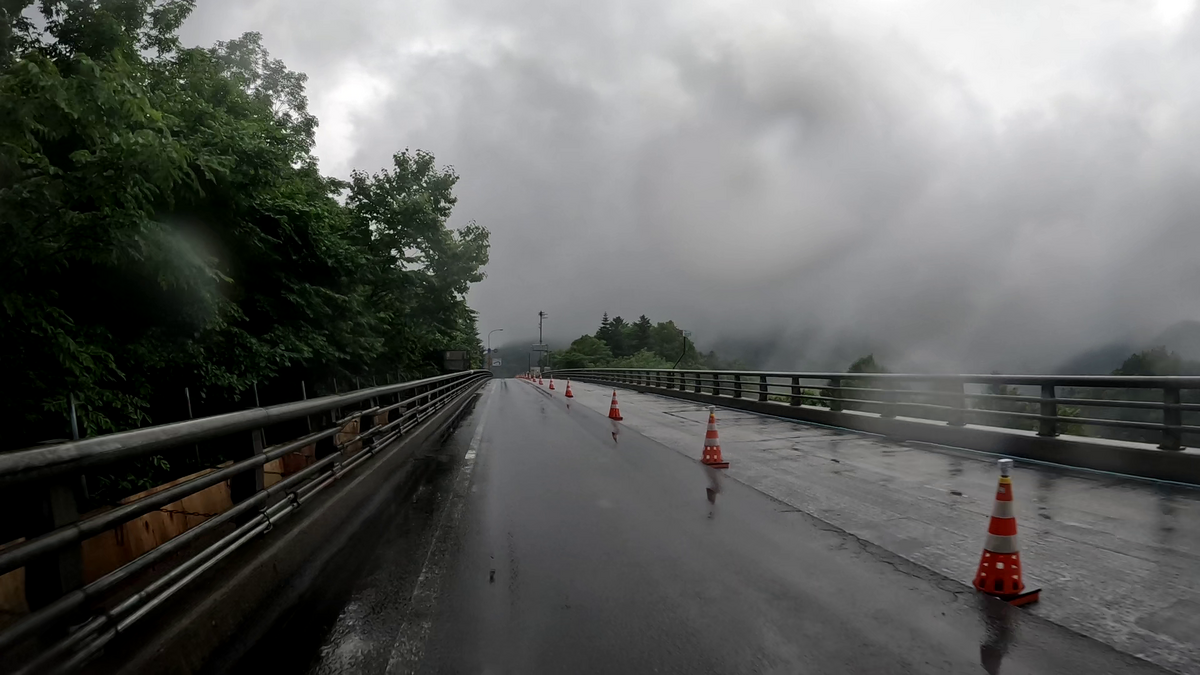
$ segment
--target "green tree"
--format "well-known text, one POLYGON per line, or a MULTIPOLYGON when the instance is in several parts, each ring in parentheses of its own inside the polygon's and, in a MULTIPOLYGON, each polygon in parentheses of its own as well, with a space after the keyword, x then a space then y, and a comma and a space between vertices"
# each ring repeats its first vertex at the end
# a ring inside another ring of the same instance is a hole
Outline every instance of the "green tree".
POLYGON ((406 151, 393 156, 393 168, 370 175, 357 171, 352 175, 347 200, 353 240, 369 253, 369 261, 362 271, 362 282, 370 291, 367 300, 375 324, 389 328, 383 332, 378 367, 389 372, 397 368, 414 375, 429 370, 430 354, 449 349, 466 349, 474 356, 483 350, 475 332, 475 314, 466 306, 465 295, 470 285, 483 279, 482 267, 488 260, 488 232, 473 222, 454 232, 445 225, 456 200, 452 191, 458 177, 449 169, 438 169, 432 154, 406 151))
POLYGON ((270 57, 256 33, 203 49, 181 49, 174 33, 193 5, 186 0, 47 0, 39 4, 43 21, 29 21, 21 13, 31 3, 16 1, 0 9, 0 248, 7 265, 0 267, 0 332, 11 366, 2 403, 11 445, 22 445, 66 432, 68 394, 77 396, 84 434, 178 419, 183 385, 206 414, 242 406, 250 388, 284 380, 290 393, 302 379, 315 385, 324 378, 403 370, 411 376, 436 371, 442 349, 465 349, 477 359, 481 349, 465 290, 481 278, 488 251, 488 231, 472 223, 454 230, 447 227, 456 176, 422 152, 396 154, 391 169, 370 175, 357 171, 348 183, 320 175, 311 151, 316 120, 307 110, 303 77, 270 57))
POLYGON ((630 355, 616 359, 611 362, 611 367, 624 368, 659 369, 667 369, 672 367, 673 363, 648 350, 642 350, 630 355))
POLYGON ((654 325, 650 330, 651 351, 674 364, 683 354, 684 346, 684 340, 682 332, 671 320, 654 325))
POLYGON ((608 366, 613 356, 608 345, 601 340, 591 335, 584 335, 571 343, 570 347, 566 350, 554 353, 553 360, 556 368, 591 368, 608 366))
POLYGON ((888 373, 889 371, 877 362, 873 354, 869 354, 856 360, 848 367, 847 372, 852 373, 888 373))
POLYGON ((607 344, 610 337, 611 329, 611 323, 607 312, 605 311, 602 316, 601 322, 599 327, 594 335, 598 339, 606 343, 607 344))
MULTIPOLYGON (((871 402, 864 405, 859 403, 849 402, 843 404, 844 409, 879 411, 878 403, 882 400, 881 396, 874 392, 864 391, 853 391, 857 389, 874 389, 879 388, 879 382, 869 379, 854 379, 843 379, 841 383, 843 397, 871 402)), ((869 354, 855 360, 847 369, 847 373, 886 373, 890 371, 878 363, 873 354, 869 354)))
POLYGON ((1113 371, 1113 375, 1124 376, 1154 376, 1177 375, 1193 375, 1200 374, 1200 362, 1186 360, 1163 345, 1132 354, 1118 368, 1113 371))
POLYGON ((618 357, 629 356, 632 352, 630 349, 630 327, 620 316, 616 316, 611 321, 606 332, 607 342, 614 355, 618 357))
POLYGON ((652 324, 648 317, 643 314, 631 325, 630 341, 629 348, 633 353, 652 349, 652 340, 651 336, 652 324))

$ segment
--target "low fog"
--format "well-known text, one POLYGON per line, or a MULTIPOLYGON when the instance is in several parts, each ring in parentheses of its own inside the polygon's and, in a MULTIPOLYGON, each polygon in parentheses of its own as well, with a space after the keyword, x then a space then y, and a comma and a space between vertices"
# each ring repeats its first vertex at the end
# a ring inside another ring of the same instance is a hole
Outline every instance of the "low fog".
POLYGON ((326 174, 385 167, 392 152, 408 147, 428 150, 461 174, 453 225, 475 220, 493 233, 488 278, 470 292, 482 332, 505 328, 492 338, 536 336, 537 311, 547 311, 546 337, 561 344, 596 328, 602 314, 670 319, 691 330, 702 349, 756 349, 759 365, 783 368, 843 368, 852 357, 872 350, 896 370, 1047 370, 1091 347, 1149 339, 1176 321, 1200 318, 1200 226, 1200 16, 1189 2, 853 2, 618 0, 592 2, 433 0, 425 3, 201 0, 183 33, 188 43, 205 45, 256 29, 273 55, 309 75, 311 107, 321 120, 316 149, 326 174))

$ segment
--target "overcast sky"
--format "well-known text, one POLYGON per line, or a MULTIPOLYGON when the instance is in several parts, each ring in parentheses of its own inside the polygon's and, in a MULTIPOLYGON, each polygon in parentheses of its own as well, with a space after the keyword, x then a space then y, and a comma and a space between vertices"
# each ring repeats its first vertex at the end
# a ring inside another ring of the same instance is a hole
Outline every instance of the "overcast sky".
POLYGON ((547 310, 549 337, 568 340, 595 328, 601 314, 671 318, 693 330, 703 348, 733 337, 783 336, 769 366, 842 368, 846 349, 873 349, 906 369, 1043 369, 1082 349, 1200 316, 1200 19, 1190 0, 1011 0, 1005 3, 958 0, 511 0, 503 3, 478 0, 201 0, 183 32, 187 43, 206 45, 256 29, 273 55, 310 76, 310 105, 320 120, 316 152, 329 175, 379 169, 404 147, 427 149, 461 174, 453 225, 475 219, 493 233, 488 278, 470 293, 483 332, 500 327, 512 338, 536 334, 537 310, 547 310))

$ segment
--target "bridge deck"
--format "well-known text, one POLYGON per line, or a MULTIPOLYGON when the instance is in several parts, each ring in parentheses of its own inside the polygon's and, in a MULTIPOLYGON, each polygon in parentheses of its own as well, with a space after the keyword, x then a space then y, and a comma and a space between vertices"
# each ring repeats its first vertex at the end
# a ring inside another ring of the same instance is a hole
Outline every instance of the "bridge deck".
MULTIPOLYGON (((1160 487, 1063 471, 1020 468, 1015 476, 1027 561, 1048 590, 1034 613, 984 599, 956 580, 971 578, 996 481, 992 462, 966 453, 894 446, 867 437, 725 411, 720 413, 722 449, 734 466, 724 473, 697 464, 704 426, 700 407, 660 397, 622 392, 622 425, 606 420, 609 391, 576 383, 573 404, 523 381, 494 382, 455 441, 468 457, 454 478, 453 493, 430 524, 433 542, 411 584, 396 582, 414 551, 385 545, 342 612, 311 650, 310 672, 980 672, 1028 672, 1032 673, 1159 672, 1159 668, 1057 625, 1109 594, 1128 607, 1133 587, 1161 577, 1186 586, 1180 566, 1194 558, 1196 493, 1160 487), (1126 564, 1127 576, 1111 589, 1079 579, 1087 570, 1071 570, 1057 547, 1083 546, 1098 538, 1109 543, 1082 558, 1108 558, 1113 569, 1126 564), (1099 529, 1126 509, 1133 524, 1099 529), (1139 545, 1130 553, 1118 549, 1125 538, 1139 545)), ((1187 631, 1188 612, 1172 615, 1158 607, 1123 635, 1127 652, 1133 635, 1158 650, 1173 630, 1187 631), (1157 620, 1158 630, 1136 627, 1157 620)), ((1142 649, 1141 654, 1163 662, 1160 651, 1142 649)), ((1182 660, 1168 664, 1182 672, 1192 667, 1182 660)), ((1176 594, 1163 607, 1190 597, 1176 594)))
MULTIPOLYGON (((1200 489, 1017 461, 1014 478, 1023 560, 1033 579, 1046 589, 1040 603, 1026 610, 1183 673, 1200 671, 1200 489)), ((994 497, 997 473, 992 455, 911 443, 727 410, 719 412, 721 439, 730 477, 950 578, 969 581, 974 572, 994 497)), ((619 392, 625 426, 689 456, 698 457, 706 414, 703 406, 665 397, 623 390, 619 392)), ((575 382, 576 402, 606 413, 612 390, 575 382)))

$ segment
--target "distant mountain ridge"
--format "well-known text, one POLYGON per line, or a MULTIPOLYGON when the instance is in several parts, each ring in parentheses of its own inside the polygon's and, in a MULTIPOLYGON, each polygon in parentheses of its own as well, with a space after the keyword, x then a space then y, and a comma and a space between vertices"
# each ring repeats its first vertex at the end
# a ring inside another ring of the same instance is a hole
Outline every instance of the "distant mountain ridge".
POLYGON ((1118 342, 1089 349, 1067 360, 1054 370, 1056 374, 1098 375, 1109 374, 1119 367, 1131 355, 1144 350, 1161 346, 1187 360, 1200 360, 1200 321, 1186 320, 1171 325, 1152 339, 1142 343, 1118 342))

